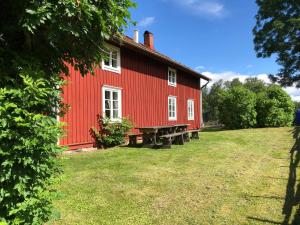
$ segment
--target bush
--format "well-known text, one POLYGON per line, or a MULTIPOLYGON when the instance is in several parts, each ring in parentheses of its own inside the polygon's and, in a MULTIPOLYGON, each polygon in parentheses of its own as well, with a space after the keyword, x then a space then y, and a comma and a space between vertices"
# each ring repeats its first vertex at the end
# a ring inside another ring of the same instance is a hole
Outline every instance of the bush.
POLYGON ((237 129, 254 127, 256 124, 256 113, 255 108, 256 102, 256 98, 255 94, 242 86, 238 86, 227 90, 224 92, 220 102, 220 119, 221 123, 225 125, 226 128, 231 129, 237 129))
POLYGON ((0 219, 0 223, 15 224, 42 224, 47 221, 51 213, 51 195, 52 191, 49 187, 60 172, 56 157, 62 150, 57 144, 61 129, 56 119, 55 107, 59 107, 60 97, 60 92, 57 86, 62 84, 59 77, 48 79, 44 79, 45 75, 41 72, 37 72, 28 70, 22 72, 18 79, 12 80, 7 84, 5 88, 0 88, 0 165, 0 219))
POLYGON ((126 134, 133 126, 130 120, 126 118, 124 118, 119 122, 113 122, 109 119, 107 118, 99 117, 98 122, 100 130, 99 131, 95 128, 92 128, 92 133, 95 140, 98 148, 104 148, 116 146, 125 143, 125 138, 126 134))
POLYGON ((290 126, 294 119, 294 111, 295 107, 293 102, 290 97, 280 86, 276 85, 272 85, 267 88, 265 92, 260 93, 258 96, 256 109, 257 111, 257 122, 259 127, 273 127, 290 126))

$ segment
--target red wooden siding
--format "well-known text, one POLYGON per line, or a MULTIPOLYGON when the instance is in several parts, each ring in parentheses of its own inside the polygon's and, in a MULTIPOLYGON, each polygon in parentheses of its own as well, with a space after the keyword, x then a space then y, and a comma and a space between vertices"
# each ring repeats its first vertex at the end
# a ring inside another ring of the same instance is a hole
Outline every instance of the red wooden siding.
POLYGON ((70 75, 67 79, 68 83, 64 89, 64 102, 70 105, 69 111, 61 120, 67 123, 66 129, 66 136, 60 140, 60 145, 68 145, 72 149, 92 146, 94 141, 89 132, 91 127, 96 127, 97 123, 97 115, 102 115, 102 88, 104 85, 121 88, 122 104, 122 116, 130 118, 136 127, 160 125, 189 123, 191 128, 200 128, 200 97, 199 78, 184 73, 177 69, 177 87, 168 86, 168 65, 165 65, 160 62, 127 49, 121 47, 121 74, 111 72, 97 69, 94 76, 89 74, 83 78, 72 67, 70 75), (177 96, 177 121, 168 121, 168 95, 177 96), (195 117, 194 121, 188 121, 187 108, 187 99, 194 99, 195 117))

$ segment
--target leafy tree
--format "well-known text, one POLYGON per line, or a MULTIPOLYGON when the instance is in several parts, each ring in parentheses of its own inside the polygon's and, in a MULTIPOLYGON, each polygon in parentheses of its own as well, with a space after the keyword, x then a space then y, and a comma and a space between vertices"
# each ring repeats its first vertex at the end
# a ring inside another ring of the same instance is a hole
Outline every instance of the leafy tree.
POLYGON ((228 89, 235 87, 239 87, 244 85, 243 84, 239 79, 240 78, 234 78, 233 80, 224 82, 224 87, 228 89))
POLYGON ((259 93, 257 101, 257 122, 259 127, 273 127, 290 126, 294 120, 295 106, 291 98, 280 86, 276 85, 271 85, 273 86, 268 87, 265 92, 259 93))
POLYGON ((294 82, 299 88, 300 86, 300 32, 300 0, 256 0, 259 10, 256 16, 256 25, 253 30, 255 38, 254 37, 255 48, 258 57, 267 58, 276 53, 277 57, 277 63, 282 67, 277 75, 270 75, 270 78, 284 86, 291 86, 294 82))
POLYGON ((223 91, 224 87, 223 88, 224 83, 223 80, 218 80, 220 81, 216 81, 212 86, 208 92, 208 90, 203 92, 203 107, 204 111, 205 121, 219 121, 219 107, 221 96, 224 90, 223 91))
POLYGON ((261 92, 265 90, 267 86, 265 82, 264 81, 259 79, 256 77, 250 77, 245 80, 244 87, 253 92, 256 93, 256 94, 261 92))
POLYGON ((93 70, 95 63, 99 63, 104 51, 104 43, 107 39, 119 36, 127 24, 131 22, 130 15, 128 8, 135 5, 129 0, 96 0, 92 1, 84 0, 21 0, 17 1, 0 1, 1 12, 0 18, 0 131, 0 222, 5 221, 9 224, 44 224, 49 218, 51 211, 51 202, 49 185, 53 184, 53 180, 60 172, 56 157, 62 149, 57 146, 57 140, 61 131, 56 117, 62 105, 60 97, 61 92, 60 87, 63 83, 60 73, 68 73, 67 63, 73 66, 83 75, 93 70))
POLYGON ((220 107, 220 119, 221 123, 225 125, 226 128, 231 129, 237 129, 254 127, 256 124, 256 116, 257 114, 255 108, 256 102, 256 98, 255 94, 242 86, 237 86, 239 87, 234 87, 225 91, 221 100, 220 107))

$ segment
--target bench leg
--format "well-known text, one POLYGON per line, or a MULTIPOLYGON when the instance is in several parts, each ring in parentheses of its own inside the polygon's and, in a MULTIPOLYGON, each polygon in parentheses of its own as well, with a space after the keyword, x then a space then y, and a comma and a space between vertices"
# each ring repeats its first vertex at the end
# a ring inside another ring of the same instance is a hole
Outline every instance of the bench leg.
POLYGON ((172 144, 172 138, 163 138, 163 144, 162 148, 170 149, 172 144))
POLYGON ((129 139, 129 146, 132 147, 136 147, 137 145, 137 136, 130 136, 129 139))
POLYGON ((184 141, 186 142, 190 142, 190 138, 189 133, 182 134, 184 135, 184 141))
POLYGON ((178 136, 175 138, 175 143, 179 145, 183 145, 184 143, 184 139, 183 134, 178 136))
POLYGON ((195 139, 199 140, 199 133, 197 132, 192 132, 192 136, 191 139, 195 139))

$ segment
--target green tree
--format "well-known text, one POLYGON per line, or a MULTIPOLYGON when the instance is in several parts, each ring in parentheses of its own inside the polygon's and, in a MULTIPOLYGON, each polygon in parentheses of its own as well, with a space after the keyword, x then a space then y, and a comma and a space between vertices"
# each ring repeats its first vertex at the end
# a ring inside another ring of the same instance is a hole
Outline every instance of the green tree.
POLYGON ((220 121, 226 128, 231 129, 238 129, 254 127, 256 124, 256 116, 257 114, 255 109, 256 101, 256 97, 254 93, 247 89, 242 86, 237 86, 239 87, 234 87, 225 91, 221 99, 220 106, 220 121))
POLYGON ((224 86, 226 89, 230 89, 231 88, 243 86, 243 83, 238 79, 240 78, 235 78, 230 81, 226 81, 224 82, 224 86))
POLYGON ((223 80, 219 80, 214 83, 210 89, 203 92, 203 105, 205 121, 219 121, 219 106, 224 87, 223 88, 224 84, 223 80))
POLYGON ((278 82, 283 86, 290 86, 295 83, 300 88, 300 20, 300 0, 255 0, 259 8, 256 18, 256 25, 253 30, 255 38, 254 37, 255 48, 258 57, 262 57, 265 58, 270 57, 274 54, 277 55, 277 62, 281 67, 277 75, 270 75, 270 78, 274 81, 278 82))
POLYGON ((257 94, 264 91, 267 87, 266 83, 262 80, 261 80, 256 77, 250 77, 246 79, 244 83, 244 87, 253 92, 257 94))
POLYGON ((60 73, 68 73, 67 63, 72 65, 84 75, 90 71, 92 72, 95 64, 99 63, 105 51, 104 42, 109 38, 118 38, 128 23, 131 23, 130 14, 127 8, 135 6, 130 0, 25 0, 17 1, 0 1, 1 12, 0 18, 0 145, 0 222, 5 221, 9 224, 43 224, 48 220, 51 213, 51 190, 49 186, 60 172, 56 158, 61 150, 57 145, 57 140, 61 132, 60 126, 56 120, 56 115, 64 110, 57 110, 62 106, 60 96, 61 92, 60 87, 63 83, 60 73))
POLYGON ((259 94, 257 100, 257 107, 256 105, 257 113, 257 123, 259 127, 275 127, 290 126, 294 119, 295 110, 295 106, 291 98, 280 86, 276 85, 272 85, 266 89, 266 91, 259 94))

